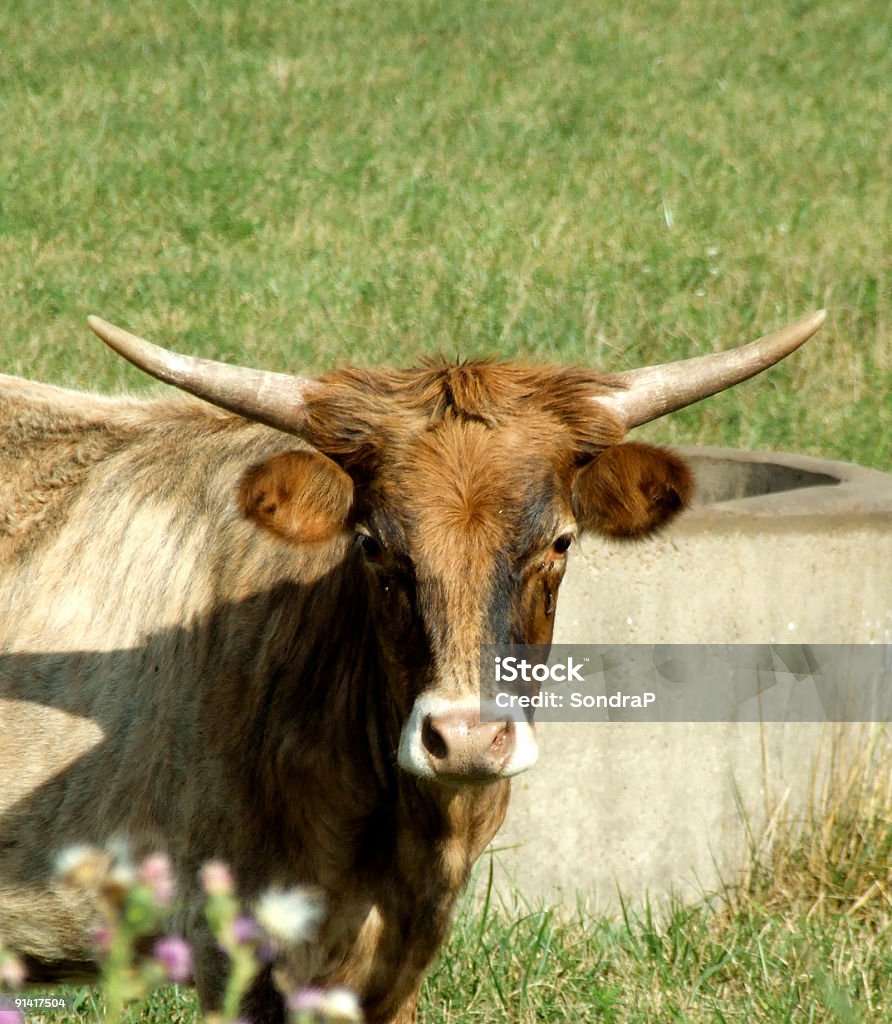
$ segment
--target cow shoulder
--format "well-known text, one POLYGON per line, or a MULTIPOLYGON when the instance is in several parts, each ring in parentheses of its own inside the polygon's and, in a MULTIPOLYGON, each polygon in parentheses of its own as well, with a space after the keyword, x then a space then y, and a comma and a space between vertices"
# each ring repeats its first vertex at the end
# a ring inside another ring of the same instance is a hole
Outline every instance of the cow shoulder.
POLYGON ((610 447, 577 473, 573 489, 574 514, 580 527, 612 538, 631 539, 646 536, 666 524, 689 504, 694 488, 692 472, 682 458, 667 449, 639 443, 626 443, 610 447))
POLYGON ((239 490, 239 501, 245 517, 280 538, 293 543, 310 543, 330 540, 346 527, 353 502, 353 484, 349 475, 330 459, 315 451, 293 450, 279 453, 252 467, 244 474, 239 490))

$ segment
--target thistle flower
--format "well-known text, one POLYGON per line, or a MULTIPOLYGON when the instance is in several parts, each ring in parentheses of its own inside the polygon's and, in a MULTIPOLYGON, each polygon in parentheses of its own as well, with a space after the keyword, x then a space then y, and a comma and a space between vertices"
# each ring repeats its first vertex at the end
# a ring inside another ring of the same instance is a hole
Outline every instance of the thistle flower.
POLYGON ((155 904, 160 907, 169 907, 172 902, 175 886, 173 878, 170 860, 166 853, 153 853, 145 859, 140 866, 138 872, 139 879, 150 888, 155 904))
POLYGON ((111 865, 108 873, 107 884, 125 894, 137 884, 137 873, 132 861, 130 848, 126 839, 119 837, 113 837, 106 845, 106 849, 111 859, 111 865))
POLYGON ((221 861, 209 861, 201 868, 200 875, 203 888, 209 896, 231 896, 234 891, 234 877, 229 867, 221 861))
POLYGON ((0 948, 0 984, 13 989, 19 988, 24 984, 27 974, 23 963, 11 953, 7 952, 0 948))
POLYGON ((251 942, 258 938, 260 931, 258 924, 250 915, 243 914, 237 917, 232 924, 232 935, 235 942, 239 944, 246 944, 251 942))
POLYGON ((65 883, 96 890, 108 871, 109 857, 107 853, 97 848, 86 845, 75 845, 65 849, 55 859, 55 874, 65 883))
POLYGON ((297 1022, 325 1022, 325 1024, 361 1024, 363 1019, 357 996, 351 990, 341 987, 336 987, 331 989, 309 988, 297 991, 287 998, 287 1007, 297 1022))
POLYGON ((160 963, 169 979, 174 982, 186 982, 191 978, 192 964, 191 948, 188 942, 180 937, 170 936, 159 940, 155 945, 153 951, 155 959, 160 963))
POLYGON ((106 955, 111 949, 114 933, 111 927, 107 923, 96 926, 91 933, 91 941, 96 950, 106 955))
POLYGON ((288 943, 294 943, 311 939, 314 935, 323 912, 323 906, 320 898, 303 889, 296 888, 287 890, 268 890, 260 899, 256 907, 255 916, 258 922, 272 939, 288 943))
POLYGON ((110 913, 116 913, 123 905, 129 892, 136 883, 136 873, 131 861, 126 843, 117 839, 109 842, 104 849, 83 845, 76 845, 62 851, 56 858, 55 871, 63 883, 85 889, 95 894, 110 913))

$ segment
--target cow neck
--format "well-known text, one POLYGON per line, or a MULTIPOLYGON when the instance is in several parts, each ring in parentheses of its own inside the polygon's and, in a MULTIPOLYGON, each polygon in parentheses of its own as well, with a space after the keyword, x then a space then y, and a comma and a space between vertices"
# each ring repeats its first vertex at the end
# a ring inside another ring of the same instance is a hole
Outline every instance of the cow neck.
POLYGON ((413 888, 424 890, 429 897, 439 888, 450 904, 467 881, 471 869, 504 820, 510 794, 510 781, 503 780, 485 785, 451 787, 403 776, 400 782, 401 797, 400 848, 397 852, 401 873, 413 888))

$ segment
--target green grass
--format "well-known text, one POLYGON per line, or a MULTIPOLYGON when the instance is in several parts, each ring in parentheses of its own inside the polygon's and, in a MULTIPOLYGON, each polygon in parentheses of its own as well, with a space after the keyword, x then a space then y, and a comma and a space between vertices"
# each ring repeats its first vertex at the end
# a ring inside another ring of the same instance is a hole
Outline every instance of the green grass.
POLYGON ((93 311, 181 349, 283 369, 314 370, 340 363, 410 363, 425 353, 516 355, 616 369, 731 345, 825 304, 832 319, 809 348, 766 378, 648 430, 655 439, 802 450, 886 467, 892 440, 889 169, 892 164, 892 12, 882 0, 837 3, 699 0, 605 4, 535 0, 365 3, 191 0, 50 0, 40 4, 0 4, 0 292, 4 317, 0 368, 37 378, 105 388, 147 386, 88 335, 84 316, 93 311))
MULTIPOLYGON (((892 1019, 892 936, 888 921, 875 933, 843 914, 815 924, 804 912, 777 914, 755 904, 741 909, 728 921, 714 906, 686 907, 678 904, 660 921, 646 908, 618 922, 607 918, 567 921, 550 911, 527 912, 510 918, 502 914, 482 918, 478 909, 467 906, 459 917, 451 939, 424 987, 421 1011, 424 1024, 492 1024, 498 1020, 521 1024, 576 1024, 581 1021, 609 1024, 718 1024, 746 1021, 750 1024, 882 1024, 892 1019)), ((172 987, 158 991, 146 1005, 133 1010, 132 1021, 201 1023, 193 992, 172 987)), ((54 1024, 102 1024, 101 1003, 90 989, 72 992, 76 1011, 44 1018, 54 1024)))

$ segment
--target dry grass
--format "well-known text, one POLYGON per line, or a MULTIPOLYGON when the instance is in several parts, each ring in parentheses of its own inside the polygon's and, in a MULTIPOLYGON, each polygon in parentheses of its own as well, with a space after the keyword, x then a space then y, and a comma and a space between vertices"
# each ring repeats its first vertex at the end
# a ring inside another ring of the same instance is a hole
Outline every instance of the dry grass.
POLYGON ((892 922, 892 744, 887 726, 836 727, 837 734, 816 764, 808 804, 800 813, 792 812, 786 802, 780 803, 756 843, 752 844, 748 871, 731 905, 733 909, 755 903, 768 913, 802 915, 808 920, 825 921, 842 916, 879 933, 886 930, 892 922))

